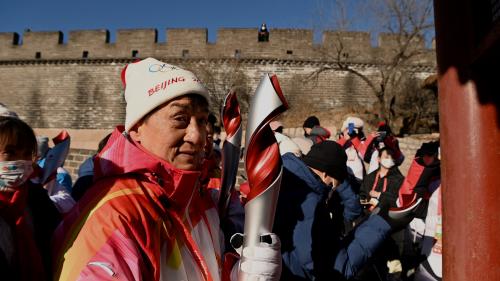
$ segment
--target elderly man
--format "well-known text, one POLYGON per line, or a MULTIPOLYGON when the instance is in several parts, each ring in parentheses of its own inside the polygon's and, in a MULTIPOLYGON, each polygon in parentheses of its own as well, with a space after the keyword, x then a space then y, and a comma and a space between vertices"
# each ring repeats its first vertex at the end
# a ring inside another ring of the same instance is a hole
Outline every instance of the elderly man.
MULTIPOLYGON (((229 277, 232 265, 224 264, 229 270, 221 271, 222 260, 219 233, 219 219, 210 195, 201 184, 200 176, 206 138, 206 128, 208 116, 208 92, 194 74, 181 68, 149 58, 129 65, 121 72, 127 105, 125 127, 117 127, 106 146, 94 161, 95 167, 94 185, 84 196, 59 228, 56 238, 56 277, 60 280, 216 280, 229 277)), ((246 273, 265 280, 272 280, 279 268, 275 266, 264 266, 260 261, 246 273)))

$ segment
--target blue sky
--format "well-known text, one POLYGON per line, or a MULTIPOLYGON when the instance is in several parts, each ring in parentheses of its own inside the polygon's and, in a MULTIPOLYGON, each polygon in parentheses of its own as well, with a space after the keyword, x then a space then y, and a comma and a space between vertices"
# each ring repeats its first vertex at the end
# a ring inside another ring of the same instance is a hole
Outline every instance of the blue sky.
POLYGON ((169 28, 209 28, 209 41, 214 41, 217 29, 221 27, 236 27, 257 28, 265 21, 269 27, 296 28, 312 28, 312 13, 313 9, 309 4, 315 1, 308 0, 252 1, 231 1, 227 0, 199 1, 188 0, 172 1, 139 0, 135 1, 126 0, 122 1, 94 0, 78 1, 64 0, 31 0, 27 1, 19 0, 4 0, 0 6, 0 32, 23 32, 27 27, 34 31, 60 30, 64 31, 82 29, 108 29, 113 33, 116 29, 137 28, 158 28, 160 41, 164 41, 164 32, 160 31, 169 28))
MULTIPOLYGON (((111 39, 114 40, 114 33, 117 29, 138 28, 156 28, 159 32, 159 42, 165 41, 165 28, 208 28, 209 41, 214 42, 216 38, 216 30, 221 27, 234 28, 257 28, 264 22, 271 28, 301 28, 318 30, 317 26, 325 24, 319 22, 327 10, 325 2, 332 2, 328 0, 255 0, 251 1, 209 0, 202 1, 186 0, 175 1, 167 0, 125 0, 121 1, 99 0, 88 0, 84 1, 66 0, 3 0, 0 6, 0 32, 17 32, 21 35, 27 27, 33 31, 51 31, 60 30, 65 32, 65 42, 67 38, 67 31, 85 29, 109 29, 112 35, 111 39)), ((363 23, 352 29, 364 29, 363 23)))

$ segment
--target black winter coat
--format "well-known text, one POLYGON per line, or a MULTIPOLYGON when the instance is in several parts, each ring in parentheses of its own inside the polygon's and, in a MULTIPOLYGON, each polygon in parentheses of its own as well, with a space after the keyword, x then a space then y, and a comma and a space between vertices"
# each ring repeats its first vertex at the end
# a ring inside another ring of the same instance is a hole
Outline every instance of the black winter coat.
POLYGON ((388 172, 386 176, 382 178, 379 177, 377 180, 378 175, 379 169, 369 174, 364 178, 360 188, 360 198, 365 199, 371 199, 369 194, 372 189, 374 185, 376 180, 377 182, 374 190, 381 193, 381 194, 378 200, 380 205, 384 205, 387 204, 391 207, 397 207, 397 201, 399 193, 399 190, 404 180, 404 177, 401 173, 397 167, 392 167, 388 172), (387 188, 383 192, 385 183, 387 188))

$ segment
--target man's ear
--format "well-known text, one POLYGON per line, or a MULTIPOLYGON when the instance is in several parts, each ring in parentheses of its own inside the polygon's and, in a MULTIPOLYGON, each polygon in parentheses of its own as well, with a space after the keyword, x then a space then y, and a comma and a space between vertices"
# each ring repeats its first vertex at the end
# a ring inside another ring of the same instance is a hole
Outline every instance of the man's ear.
POLYGON ((128 133, 132 140, 133 140, 136 142, 141 143, 142 136, 141 131, 142 133, 142 122, 139 122, 133 126, 129 131, 129 133, 128 133))
POLYGON ((323 172, 322 170, 321 174, 321 178, 323 182, 326 182, 327 176, 326 172, 323 172))
POLYGON ((336 188, 337 187, 341 184, 342 184, 343 180, 342 182, 334 178, 333 180, 333 184, 336 188))

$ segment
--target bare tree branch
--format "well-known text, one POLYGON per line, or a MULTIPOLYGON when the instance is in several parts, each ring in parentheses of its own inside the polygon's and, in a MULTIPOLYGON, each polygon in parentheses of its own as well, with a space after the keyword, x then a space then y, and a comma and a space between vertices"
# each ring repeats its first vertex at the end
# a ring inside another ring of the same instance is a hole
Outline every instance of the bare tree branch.
POLYGON ((346 0, 334 0, 333 4, 337 11, 332 15, 337 28, 341 30, 350 23, 348 19, 349 12, 348 7, 361 11, 360 5, 369 5, 373 8, 372 12, 381 22, 381 31, 389 31, 397 44, 394 46, 393 53, 389 55, 388 51, 382 54, 386 56, 379 65, 378 77, 370 76, 358 70, 350 63, 358 54, 348 49, 349 45, 344 44, 342 36, 337 36, 334 48, 322 50, 327 62, 311 73, 308 78, 317 77, 324 71, 346 71, 361 79, 369 88, 377 99, 380 107, 380 114, 390 119, 395 114, 393 108, 396 101, 396 92, 399 88, 399 84, 403 83, 405 70, 417 58, 426 52, 422 48, 426 33, 433 28, 432 15, 432 0, 372 0, 371 3, 361 1, 356 5, 346 0))

